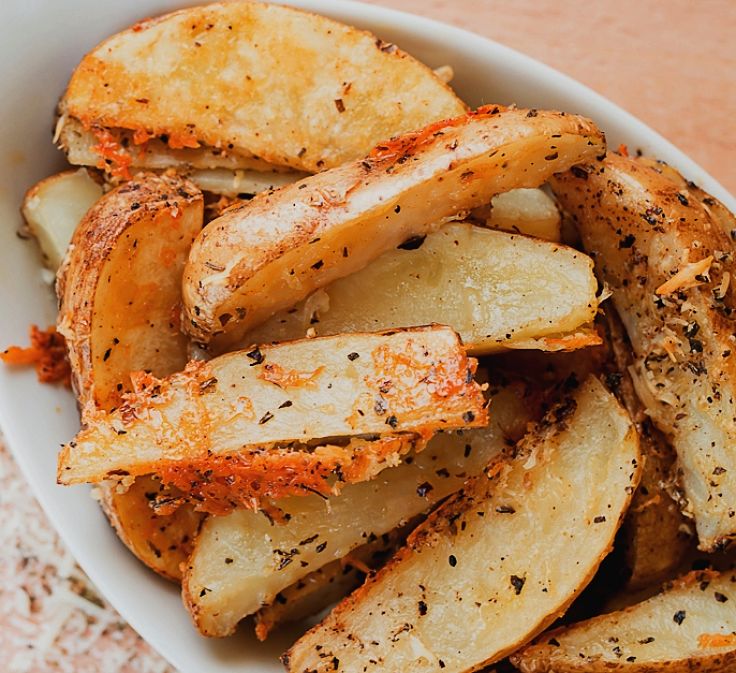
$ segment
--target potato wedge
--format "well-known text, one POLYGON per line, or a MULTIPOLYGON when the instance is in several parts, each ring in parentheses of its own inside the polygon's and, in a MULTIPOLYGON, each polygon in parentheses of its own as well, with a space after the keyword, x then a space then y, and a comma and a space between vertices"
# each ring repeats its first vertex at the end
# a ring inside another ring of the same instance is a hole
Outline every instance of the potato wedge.
POLYGON ((340 483, 369 479, 416 444, 422 445, 436 430, 482 426, 489 422, 481 389, 473 380, 476 362, 467 357, 456 334, 448 327, 436 326, 375 334, 355 334, 307 340, 228 354, 207 362, 191 362, 184 371, 161 380, 141 373, 136 378, 139 386, 114 413, 95 412, 87 417, 87 426, 60 452, 58 477, 61 483, 95 482, 113 475, 135 476, 152 473, 183 490, 204 509, 211 502, 215 514, 236 505, 253 506, 261 499, 313 492, 333 493, 340 483))
POLYGON ((561 217, 555 201, 542 189, 532 189, 520 188, 501 194, 493 198, 491 210, 486 222, 488 227, 505 231, 515 232, 556 242, 561 242, 561 217))
POLYGON ((199 343, 212 343, 215 350, 237 342, 245 333, 280 310, 290 308, 320 287, 362 269, 372 260, 414 236, 429 234, 449 219, 457 219, 459 212, 488 202, 492 196, 512 188, 537 186, 552 174, 583 160, 591 160, 605 149, 602 133, 586 118, 553 112, 484 108, 467 115, 428 126, 420 132, 404 135, 377 147, 367 158, 316 175, 228 210, 205 229, 192 247, 184 279, 185 327, 199 343))
POLYGON ((625 588, 626 592, 636 592, 649 586, 657 585, 673 577, 692 543, 688 524, 673 494, 676 490, 675 453, 665 438, 653 425, 635 391, 629 368, 633 362, 631 345, 612 306, 606 312, 608 343, 616 371, 609 373, 608 380, 613 386, 618 398, 629 413, 639 432, 643 463, 642 476, 623 525, 620 537, 628 576, 625 588))
POLYGON ((357 273, 335 281, 292 309, 279 312, 247 335, 246 340, 255 343, 303 338, 308 328, 321 335, 435 323, 450 324, 460 335, 469 353, 484 354, 513 347, 517 341, 575 330, 595 317, 598 308, 597 287, 592 260, 575 250, 554 244, 504 232, 492 231, 466 223, 451 223, 422 239, 414 239, 384 254, 357 273))
POLYGON ((720 574, 711 570, 691 573, 675 582, 661 594, 621 611, 608 614, 543 634, 536 642, 510 658, 523 673, 599 673, 607 672, 650 673, 655 671, 663 673, 728 673, 736 670, 736 575, 733 571, 720 574))
POLYGON ((312 572, 278 593, 272 602, 258 610, 254 616, 256 637, 261 641, 265 641, 272 630, 284 624, 299 621, 317 614, 340 600, 363 583, 367 575, 382 566, 405 541, 408 534, 417 522, 410 522, 404 526, 374 538, 349 553, 346 557, 331 562, 312 572))
POLYGON ((237 167, 229 163, 233 155, 313 172, 362 156, 379 140, 464 112, 465 106, 433 71, 404 52, 369 33, 320 16, 280 5, 239 1, 189 8, 144 21, 111 37, 87 54, 74 72, 59 106, 61 145, 69 148, 64 127, 75 121, 78 129, 103 129, 112 135, 114 145, 106 156, 112 161, 148 167, 146 153, 135 148, 151 136, 173 150, 208 151, 216 166, 237 167), (136 131, 128 152, 114 136, 118 128, 136 131))
POLYGON ((587 583, 608 551, 639 477, 639 449, 635 431, 627 415, 596 378, 589 378, 575 395, 553 410, 548 418, 516 447, 515 457, 490 463, 482 476, 469 481, 462 491, 445 503, 411 534, 407 544, 386 566, 332 611, 325 620, 302 637, 281 659, 290 673, 332 671, 351 672, 376 671, 412 673, 444 670, 452 673, 475 670, 504 658, 560 616, 587 583))
MULTIPOLYGON (((85 418, 98 407, 107 411, 119 405, 130 388, 129 367, 145 368, 160 377, 181 369, 187 362, 187 343, 170 323, 181 298, 180 285, 183 266, 189 248, 202 225, 202 196, 191 183, 175 178, 143 176, 106 195, 91 208, 81 222, 72 223, 72 215, 81 212, 83 197, 94 197, 97 184, 80 171, 51 177, 36 187, 32 207, 41 230, 51 230, 62 213, 68 220, 68 230, 73 231, 72 248, 59 278, 60 320, 66 339, 77 395, 85 418)), ((155 514, 150 505, 161 489, 160 481, 146 477, 134 481, 127 489, 116 483, 101 483, 98 490, 99 501, 120 538, 138 558, 161 575, 177 581, 181 578, 180 565, 186 560, 202 516, 186 506, 167 516, 155 514)), ((61 237, 53 238, 63 256, 67 247, 61 237)))
POLYGON ((610 154, 602 164, 575 170, 552 178, 551 184, 562 206, 572 215, 580 229, 585 249, 595 257, 598 273, 611 290, 613 300, 631 341, 636 359, 632 370, 637 392, 653 421, 674 445, 690 513, 695 517, 701 549, 712 550, 736 535, 736 427, 736 358, 732 354, 734 346, 736 295, 730 280, 735 270, 733 244, 722 225, 698 199, 691 199, 674 180, 638 160, 610 154))
POLYGON ((342 558, 369 539, 389 532, 430 508, 435 503, 461 487, 467 477, 480 472, 490 459, 523 434, 527 424, 534 416, 535 400, 523 394, 523 389, 511 386, 493 394, 491 420, 486 428, 437 434, 424 451, 383 472, 371 481, 345 486, 340 495, 323 500, 315 495, 284 500, 277 503, 288 518, 282 525, 274 525, 261 513, 240 509, 226 516, 209 518, 198 537, 182 585, 185 602, 199 631, 207 636, 225 636, 231 634, 241 619, 273 601, 278 593, 328 563, 342 558))
POLYGON ((24 198, 21 210, 30 232, 37 240, 43 256, 46 267, 55 272, 59 269, 67 250, 75 229, 91 206, 102 196, 103 190, 102 186, 92 178, 86 169, 79 169, 61 172, 44 179, 29 189, 24 198))
POLYGON ((202 195, 192 184, 177 178, 149 174, 108 193, 90 209, 75 232, 65 264, 60 271, 57 287, 60 303, 58 329, 67 340, 75 390, 87 404, 86 390, 96 406, 105 409, 118 404, 121 391, 130 390, 129 372, 142 369, 171 372, 181 368, 182 354, 186 353, 186 338, 178 331, 177 310, 180 295, 181 270, 191 241, 201 228, 203 215, 202 195), (124 330, 126 344, 119 338, 124 330))

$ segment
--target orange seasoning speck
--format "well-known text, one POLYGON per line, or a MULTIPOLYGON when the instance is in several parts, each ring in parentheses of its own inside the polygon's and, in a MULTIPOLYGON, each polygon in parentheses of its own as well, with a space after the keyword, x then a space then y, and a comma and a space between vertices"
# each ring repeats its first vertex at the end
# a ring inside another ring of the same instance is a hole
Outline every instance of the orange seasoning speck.
POLYGON ((172 149, 179 149, 190 148, 195 149, 200 147, 200 143, 192 135, 172 133, 168 137, 168 146, 172 149))
POLYGON ((44 383, 63 382, 65 386, 70 386, 71 369, 68 361, 65 341, 63 336, 52 326, 45 330, 40 330, 35 324, 30 327, 30 347, 11 346, 0 354, 0 358, 6 365, 15 366, 21 366, 34 365, 39 381, 44 383))
POLYGON ((435 135, 447 128, 462 126, 475 118, 481 118, 493 116, 505 108, 495 105, 486 105, 458 117, 443 119, 428 125, 420 131, 404 134, 396 137, 375 147, 369 154, 369 158, 379 162, 385 160, 395 160, 403 156, 409 156, 433 139, 435 135))
POLYGON ((120 177, 126 180, 131 180, 130 168, 132 161, 132 157, 121 146, 117 139, 110 130, 97 127, 93 127, 92 132, 98 140, 98 144, 91 149, 101 157, 97 167, 108 171, 111 175, 120 177))
POLYGON ((722 647, 733 647, 736 643, 736 634, 700 634, 698 637, 698 647, 702 649, 722 647))

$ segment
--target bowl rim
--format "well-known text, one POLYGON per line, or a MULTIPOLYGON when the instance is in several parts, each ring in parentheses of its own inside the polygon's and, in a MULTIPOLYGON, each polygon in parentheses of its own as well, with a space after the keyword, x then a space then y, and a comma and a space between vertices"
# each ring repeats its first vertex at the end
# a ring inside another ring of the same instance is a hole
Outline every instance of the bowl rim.
MULTIPOLYGON (((555 69, 517 50, 459 27, 399 10, 352 0, 277 0, 277 4, 283 4, 326 15, 380 33, 382 26, 399 26, 427 44, 446 44, 452 50, 469 49, 477 51, 487 61, 501 62, 505 68, 513 72, 533 72, 546 79, 552 89, 562 91, 571 102, 570 109, 576 111, 577 102, 585 115, 615 120, 626 135, 643 139, 656 151, 657 156, 672 164, 722 201, 727 207, 736 212, 736 199, 716 180, 673 144, 640 120, 592 89, 555 69)), ((119 614, 165 659, 184 673, 201 664, 190 661, 186 652, 177 650, 176 640, 157 632, 153 633, 147 620, 123 599, 126 587, 112 588, 106 575, 63 522, 62 517, 45 486, 31 468, 32 459, 23 450, 23 443, 16 431, 20 426, 5 405, 0 404, 0 425, 6 444, 50 522, 81 567, 119 614)), ((23 0, 11 0, 12 4, 22 5, 23 0)), ((6 385, 1 376, 0 385, 6 385)), ((236 669, 216 668, 223 671, 236 669)))

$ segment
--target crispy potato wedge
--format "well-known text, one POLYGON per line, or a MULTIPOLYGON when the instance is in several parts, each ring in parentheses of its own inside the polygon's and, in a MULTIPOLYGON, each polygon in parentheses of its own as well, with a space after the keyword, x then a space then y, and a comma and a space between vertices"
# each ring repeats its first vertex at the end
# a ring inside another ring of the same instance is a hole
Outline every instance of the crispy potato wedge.
POLYGON ((319 335, 436 323, 451 325, 460 335, 469 353, 484 354, 511 347, 519 340, 534 339, 566 331, 573 331, 594 318, 598 308, 597 287, 592 260, 570 248, 513 234, 489 230, 466 223, 451 223, 422 239, 411 240, 384 254, 357 273, 335 281, 292 309, 281 311, 247 335, 246 341, 257 343, 302 338, 309 328, 319 335))
POLYGON ((537 186, 554 173, 583 160, 591 160, 605 150, 603 135, 588 119, 554 112, 483 108, 465 116, 441 122, 378 146, 367 158, 310 177, 230 209, 203 231, 192 248, 184 280, 185 327, 198 342, 212 343, 215 350, 236 342, 248 331, 278 311, 290 308, 315 290, 365 267, 369 262, 413 237, 428 234, 462 211, 488 202, 492 196, 512 188, 537 186))
POLYGON ((388 560, 405 541, 408 534, 414 526, 410 523, 379 536, 373 536, 370 541, 353 550, 344 558, 331 562, 312 572, 278 593, 272 602, 258 610, 254 616, 256 637, 261 641, 265 641, 271 631, 284 624, 299 621, 315 615, 342 599, 353 590, 362 584, 368 574, 375 571, 388 560))
POLYGON ((118 143, 107 158, 123 152, 128 163, 148 167, 145 152, 136 151, 150 135, 172 149, 209 151, 217 166, 233 167, 229 160, 234 155, 313 172, 362 156, 379 140, 464 112, 465 106, 441 78, 430 69, 396 47, 362 31, 327 18, 280 5, 239 1, 187 8, 158 18, 148 19, 104 41, 85 56, 73 74, 60 105, 62 146, 68 146, 63 132, 70 120, 85 128, 138 130, 129 152, 118 143))
MULTIPOLYGON (((60 325, 66 339, 77 395, 85 418, 97 407, 108 411, 119 405, 130 388, 129 367, 145 368, 160 377, 181 369, 187 362, 187 344, 171 323, 181 298, 180 285, 184 261, 192 242, 202 226, 202 196, 192 184, 179 178, 141 177, 99 200, 77 226, 71 222, 72 215, 81 211, 81 199, 94 196, 97 184, 80 171, 51 177, 51 188, 38 188, 32 208, 38 216, 38 223, 44 230, 53 227, 62 215, 69 220, 68 229, 74 232, 72 247, 59 279, 60 325)), ((180 565, 186 560, 202 516, 186 506, 167 516, 156 515, 150 505, 162 486, 157 480, 144 476, 125 488, 117 483, 101 483, 98 490, 99 501, 120 538, 138 558, 161 575, 177 581, 181 578, 180 565)), ((67 247, 61 237, 52 238, 63 256, 67 247)))
POLYGON ((340 483, 369 479, 415 445, 424 443, 436 430, 484 426, 489 420, 480 386, 472 380, 477 362, 467 357, 456 334, 447 327, 435 326, 383 333, 343 335, 306 340, 227 354, 208 362, 190 362, 185 371, 161 380, 146 374, 137 375, 138 389, 113 413, 98 412, 87 416, 87 426, 60 452, 58 477, 61 483, 93 482, 115 475, 157 474, 189 495, 204 508, 211 501, 216 514, 219 507, 250 506, 265 498, 313 492, 332 493, 340 483))
POLYGON ((698 199, 690 199, 677 183, 639 160, 609 154, 603 163, 590 167, 580 167, 552 179, 551 184, 562 206, 572 215, 580 229, 585 249, 595 257, 598 273, 611 290, 614 303, 632 343, 635 359, 632 370, 637 392, 653 421, 673 444, 690 512, 694 515, 701 548, 710 551, 736 535, 736 435, 736 359, 733 355, 736 324, 733 313, 736 303, 731 277, 734 271, 733 246, 722 225, 698 199))
POLYGON ((606 313, 606 323, 609 349, 617 370, 608 375, 608 380, 614 387, 617 396, 634 421, 639 433, 643 462, 642 476, 623 525, 621 533, 625 561, 629 575, 625 588, 627 592, 635 592, 672 578, 692 543, 688 523, 681 511, 677 499, 673 498, 676 480, 675 466, 676 454, 665 438, 653 425, 636 393, 629 369, 633 362, 632 349, 624 329, 613 308, 609 307, 606 313))
POLYGON ((736 670, 736 572, 720 573, 708 570, 691 573, 675 582, 661 594, 619 612, 607 614, 544 634, 536 642, 510 658, 523 673, 597 673, 621 671, 633 673, 650 673, 655 671, 663 673, 728 673, 736 670))
POLYGON ((96 406, 105 409, 120 402, 120 390, 130 390, 129 372, 142 369, 171 372, 181 368, 182 354, 186 353, 186 338, 178 331, 177 310, 180 299, 180 279, 188 248, 202 225, 203 205, 201 192, 190 183, 179 178, 149 174, 108 193, 89 210, 73 236, 70 251, 60 272, 57 289, 60 301, 58 328, 68 342, 75 391, 88 402, 84 391, 91 391, 90 397, 96 406), (127 339, 121 341, 123 330, 127 339))
POLYGON ((67 251, 75 229, 91 206, 102 196, 103 188, 89 173, 85 168, 61 172, 44 179, 29 189, 24 198, 22 206, 22 213, 30 232, 37 240, 47 267, 54 272, 58 270, 67 251))
POLYGON ((522 188, 509 191, 494 197, 491 203, 491 210, 486 222, 486 226, 496 229, 524 234, 556 242, 561 242, 561 217, 555 201, 542 189, 532 189, 522 188))
POLYGON ((514 457, 489 463, 484 475, 469 481, 462 491, 445 503, 411 534, 407 544, 386 566, 334 609, 326 619, 300 639, 281 659, 291 673, 331 671, 362 672, 472 671, 504 658, 560 616, 592 577, 603 557, 608 553, 639 476, 639 451, 636 433, 626 413, 595 377, 590 379, 517 446, 514 457))
POLYGON ((523 434, 534 413, 534 398, 528 399, 518 387, 512 386, 493 394, 491 420, 486 428, 438 434, 431 439, 426 449, 397 466, 383 471, 374 480, 345 486, 340 495, 323 500, 315 495, 278 501, 287 521, 274 526, 264 514, 241 509, 223 517, 211 517, 204 523, 182 583, 185 602, 199 631, 207 636, 225 636, 231 634, 241 619, 273 601, 278 593, 328 563, 342 558, 374 536, 380 536, 398 527, 461 487, 467 477, 480 472, 490 459, 523 434))

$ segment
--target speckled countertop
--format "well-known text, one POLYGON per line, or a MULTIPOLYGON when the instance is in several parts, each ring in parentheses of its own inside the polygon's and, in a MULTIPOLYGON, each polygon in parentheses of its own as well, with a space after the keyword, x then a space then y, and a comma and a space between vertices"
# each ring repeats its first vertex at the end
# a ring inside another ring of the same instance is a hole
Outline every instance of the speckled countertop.
MULTIPOLYGON (((698 4, 683 0, 593 0, 583 4, 573 0, 371 0, 378 4, 411 11, 473 30, 525 52, 573 76, 628 109, 688 153, 728 189, 736 193, 736 41, 736 3, 731 0, 704 0, 698 4)), ((79 673, 174 673, 172 669, 148 646, 97 595, 52 530, 0 439, 0 657, 6 673, 44 673, 51 670, 79 673)))

